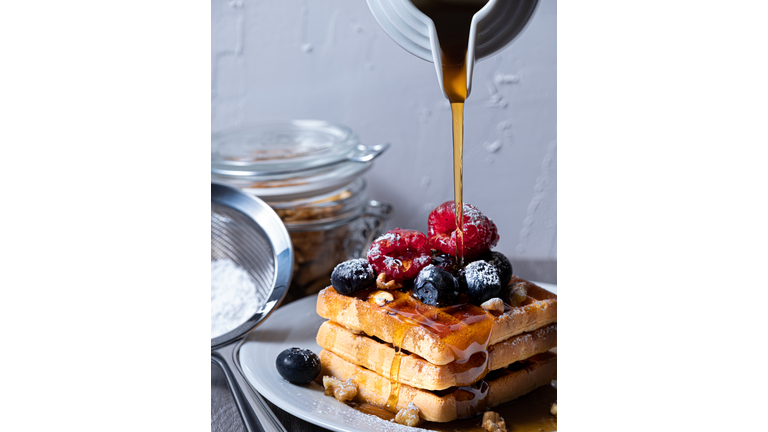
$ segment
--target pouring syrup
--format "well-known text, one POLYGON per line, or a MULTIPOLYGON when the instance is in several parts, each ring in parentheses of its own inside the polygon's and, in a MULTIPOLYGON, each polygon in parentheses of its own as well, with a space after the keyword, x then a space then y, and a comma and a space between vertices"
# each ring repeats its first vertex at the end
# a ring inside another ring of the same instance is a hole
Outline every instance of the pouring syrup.
POLYGON ((468 95, 467 80, 467 64, 466 57, 469 40, 469 31, 472 18, 488 1, 461 2, 444 0, 413 0, 413 4, 422 12, 433 20, 435 25, 442 55, 442 69, 444 90, 451 105, 452 118, 454 194, 456 234, 456 256, 459 266, 463 267, 463 234, 462 230, 463 222, 463 141, 464 119, 464 103, 468 95))

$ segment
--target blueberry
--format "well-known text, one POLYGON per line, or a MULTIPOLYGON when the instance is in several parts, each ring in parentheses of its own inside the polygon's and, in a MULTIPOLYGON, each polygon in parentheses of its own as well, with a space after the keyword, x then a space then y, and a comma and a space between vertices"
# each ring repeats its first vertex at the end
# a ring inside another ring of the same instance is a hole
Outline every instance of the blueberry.
POLYGON ((331 282, 335 290, 340 294, 348 296, 374 285, 376 280, 376 275, 373 269, 365 258, 359 258, 346 261, 339 264, 334 268, 331 277, 331 282))
POLYGON ((467 284, 465 274, 465 269, 463 268, 457 272, 456 280, 457 279, 459 286, 459 292, 463 294, 467 294, 468 292, 467 284))
POLYGON ((500 296, 502 289, 498 272, 494 266, 483 260, 478 260, 467 265, 464 269, 464 278, 466 282, 466 292, 473 300, 479 304, 496 297, 500 296))
POLYGON ((432 264, 455 275, 459 272, 459 267, 455 257, 452 255, 444 253, 435 253, 432 258, 432 264))
POLYGON ((414 283, 413 294, 416 298, 427 305, 438 306, 446 306, 452 304, 455 300, 459 293, 459 288, 458 281, 447 271, 430 264, 419 273, 414 283))
POLYGON ((504 288, 508 286, 513 272, 512 266, 508 258, 500 252, 493 251, 486 254, 481 258, 496 268, 498 272, 501 286, 504 288))
POLYGON ((280 375, 286 380, 295 384, 307 384, 316 378, 320 373, 321 369, 319 357, 310 350, 298 348, 292 348, 282 351, 278 356, 276 362, 276 368, 280 375))

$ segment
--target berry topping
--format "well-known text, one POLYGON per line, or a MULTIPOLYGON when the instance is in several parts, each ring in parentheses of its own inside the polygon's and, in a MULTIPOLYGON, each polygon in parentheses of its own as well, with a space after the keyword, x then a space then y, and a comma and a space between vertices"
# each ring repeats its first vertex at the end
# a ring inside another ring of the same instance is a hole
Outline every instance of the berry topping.
POLYGON ((502 288, 506 288, 509 284, 513 271, 512 266, 508 258, 502 253, 495 251, 491 251, 491 252, 484 254, 481 258, 496 268, 498 272, 500 281, 502 288))
POLYGON ((442 253, 433 249, 432 264, 455 275, 459 274, 460 268, 454 256, 448 254, 442 253))
POLYGON ((414 277, 431 262, 431 256, 427 238, 423 233, 413 230, 396 228, 379 237, 372 243, 367 255, 368 261, 376 272, 384 273, 393 280, 398 281, 414 277))
POLYGON ((360 258, 346 261, 339 264, 334 268, 331 277, 331 282, 335 290, 340 294, 347 296, 376 284, 376 275, 373 269, 366 259, 360 258))
MULTIPOLYGON (((499 238, 497 228, 493 221, 481 213, 476 207, 469 204, 463 204, 463 222, 462 226, 463 238, 463 257, 470 260, 481 255, 497 244, 499 238)), ((456 255, 457 247, 456 241, 457 231, 454 212, 455 206, 454 201, 446 201, 431 212, 428 219, 430 247, 451 255, 456 255)))
POLYGON ((276 362, 276 368, 280 375, 286 380, 295 384, 306 384, 312 381, 320 374, 321 368, 319 357, 309 349, 291 348, 283 351, 278 355, 276 362))
POLYGON ((414 284, 413 295, 419 300, 427 305, 438 306, 446 306, 452 304, 459 294, 459 288, 458 281, 448 272, 440 268, 433 265, 427 265, 418 275, 414 284))
POLYGON ((476 303, 482 303, 486 301, 500 296, 502 289, 497 269, 486 261, 482 260, 478 260, 467 265, 464 269, 464 273, 463 277, 466 283, 466 292, 476 303))

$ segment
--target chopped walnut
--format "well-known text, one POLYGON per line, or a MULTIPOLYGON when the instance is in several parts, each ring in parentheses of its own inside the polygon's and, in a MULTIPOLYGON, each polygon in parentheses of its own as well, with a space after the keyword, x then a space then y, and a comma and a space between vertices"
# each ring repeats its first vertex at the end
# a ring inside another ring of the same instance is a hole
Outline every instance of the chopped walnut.
POLYGON ((519 282, 512 285, 509 298, 510 305, 514 306, 518 306, 524 302, 527 298, 527 286, 525 282, 519 282))
POLYGON ((506 425, 504 419, 497 413, 492 411, 488 411, 483 414, 482 426, 486 431, 491 432, 507 432, 506 425))
POLYGON ((413 427, 418 425, 420 421, 419 415, 420 411, 418 407, 410 401, 406 407, 398 411, 395 418, 395 422, 399 423, 404 425, 413 427))
POLYGON ((504 313, 504 306, 503 301, 499 298, 493 298, 481 304, 481 307, 487 311, 495 311, 500 313, 504 313))
POLYGON ((371 297, 378 306, 382 306, 394 300, 392 293, 383 290, 379 290, 371 294, 371 297))
POLYGON ((557 403, 554 403, 551 408, 550 410, 551 414, 553 414, 556 418, 557 416, 557 403))
POLYGON ((376 284, 379 289, 384 290, 391 290, 403 288, 404 286, 402 283, 394 280, 389 280, 386 274, 383 272, 378 275, 376 280, 376 284))
POLYGON ((323 376, 323 383, 325 395, 329 396, 332 394, 338 401, 345 402, 354 398, 357 394, 357 385, 351 381, 351 378, 345 381, 341 381, 335 377, 323 376))

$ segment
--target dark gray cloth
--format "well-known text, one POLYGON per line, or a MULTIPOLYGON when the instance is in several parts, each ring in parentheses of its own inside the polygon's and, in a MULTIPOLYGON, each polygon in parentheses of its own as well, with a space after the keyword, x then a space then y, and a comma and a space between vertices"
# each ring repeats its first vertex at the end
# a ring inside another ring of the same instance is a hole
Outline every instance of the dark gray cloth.
MULTIPOLYGON (((245 432, 242 420, 230 392, 223 374, 217 366, 213 364, 211 366, 211 432, 245 432)), ((289 414, 267 401, 267 403, 286 429, 288 432, 327 432, 328 430, 309 423, 289 414)))

